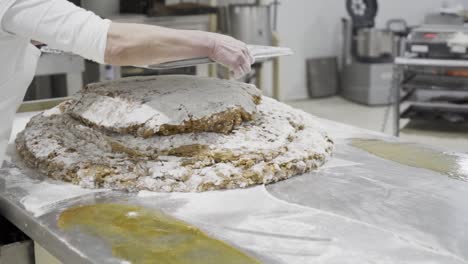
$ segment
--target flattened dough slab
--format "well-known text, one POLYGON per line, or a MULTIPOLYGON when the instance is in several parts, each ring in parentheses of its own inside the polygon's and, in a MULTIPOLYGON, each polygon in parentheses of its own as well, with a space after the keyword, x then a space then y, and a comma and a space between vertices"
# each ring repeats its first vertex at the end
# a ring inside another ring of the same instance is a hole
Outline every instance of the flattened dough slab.
POLYGON ((228 133, 244 121, 252 119, 262 94, 255 86, 238 82, 183 75, 167 75, 165 76, 137 77, 128 78, 88 85, 69 110, 71 115, 89 125, 119 133, 129 133, 140 136, 149 137, 156 135, 169 135, 192 132, 200 132, 205 131, 223 133, 228 133))
MULTIPOLYGON (((158 134, 146 137, 131 133, 120 132, 116 129, 103 129, 99 126, 89 124, 76 116, 76 109, 83 97, 78 97, 59 106, 33 117, 25 130, 18 135, 16 142, 17 150, 28 165, 53 178, 74 183, 89 188, 108 188, 131 191, 146 190, 164 192, 196 192, 222 189, 243 188, 259 184, 269 184, 316 169, 327 161, 332 154, 334 147, 333 142, 321 128, 317 120, 306 113, 266 97, 260 98, 250 106, 246 102, 241 103, 251 115, 251 120, 244 120, 230 132, 218 133, 207 130, 203 132, 181 132, 167 136, 158 134)), ((241 87, 247 87, 239 83, 220 81, 235 87, 225 91, 224 105, 220 109, 230 109, 232 105, 237 105, 235 95, 241 87)), ((103 93, 111 91, 106 88, 104 92, 99 91, 99 86, 90 86, 85 93, 113 97, 103 93)), ((175 98, 185 98, 192 93, 191 89, 180 89, 175 98)), ((125 90, 125 98, 133 98, 134 94, 131 90, 125 90)), ((202 119, 207 117, 194 112, 190 114, 202 119)), ((128 120, 124 110, 122 120, 128 120)), ((252 100, 251 93, 247 97, 243 100, 252 100)), ((109 114, 113 108, 102 110, 109 114)), ((145 85, 141 89, 152 90, 145 85)), ((166 95, 160 94, 162 102, 166 95)), ((119 94, 118 85, 115 94, 119 94)), ((214 112, 207 112, 208 117, 214 112)), ((131 86, 139 89, 137 84, 131 86)), ((176 96, 171 92, 168 96, 176 96)), ((213 79, 214 83, 221 82, 213 79)))

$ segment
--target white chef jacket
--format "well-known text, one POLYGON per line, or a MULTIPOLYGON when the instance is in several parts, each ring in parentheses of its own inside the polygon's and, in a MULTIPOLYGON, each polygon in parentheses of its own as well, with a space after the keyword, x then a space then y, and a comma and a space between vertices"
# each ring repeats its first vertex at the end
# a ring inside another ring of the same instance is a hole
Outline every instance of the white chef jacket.
POLYGON ((93 13, 80 8, 65 0, 0 0, 0 116, 0 168, 4 159, 4 155, 8 142, 15 113, 34 75, 40 52, 37 48, 30 44, 32 39, 46 44, 53 48, 71 52, 100 63, 104 63, 104 57, 108 30, 111 22, 100 18, 93 13))

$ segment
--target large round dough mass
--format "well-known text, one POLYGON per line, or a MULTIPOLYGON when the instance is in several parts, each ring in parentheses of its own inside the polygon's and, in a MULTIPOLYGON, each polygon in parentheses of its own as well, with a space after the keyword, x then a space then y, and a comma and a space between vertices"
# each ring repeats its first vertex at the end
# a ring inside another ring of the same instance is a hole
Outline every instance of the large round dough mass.
POLYGON ((18 135, 16 142, 18 152, 28 165, 55 179, 71 182, 87 188, 108 188, 131 191, 147 190, 165 192, 197 192, 211 190, 241 188, 259 184, 269 184, 311 171, 326 163, 333 151, 333 142, 320 127, 317 119, 306 113, 266 97, 262 97, 255 87, 237 82, 186 76, 161 76, 127 79, 89 86, 73 99, 32 118, 25 130, 18 135), (166 109, 186 109, 179 112, 166 109))

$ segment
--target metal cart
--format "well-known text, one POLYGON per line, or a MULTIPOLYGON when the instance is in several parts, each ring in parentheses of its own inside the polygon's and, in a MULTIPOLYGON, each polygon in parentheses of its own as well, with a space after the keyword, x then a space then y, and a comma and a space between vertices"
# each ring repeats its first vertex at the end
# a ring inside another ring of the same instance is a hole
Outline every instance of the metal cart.
POLYGON ((392 90, 394 97, 393 103, 394 113, 394 136, 399 136, 401 118, 433 120, 442 120, 450 122, 462 122, 468 120, 468 60, 431 59, 414 57, 399 57, 395 59, 392 90), (403 109, 401 106, 404 101, 409 105, 403 109))

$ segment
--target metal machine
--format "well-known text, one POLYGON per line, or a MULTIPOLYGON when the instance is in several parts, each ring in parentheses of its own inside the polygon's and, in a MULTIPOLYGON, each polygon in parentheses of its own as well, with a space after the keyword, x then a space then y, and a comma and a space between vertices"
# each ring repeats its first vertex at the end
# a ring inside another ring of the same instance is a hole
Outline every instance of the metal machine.
POLYGON ((377 0, 347 0, 347 9, 351 19, 343 19, 343 55, 342 68, 341 91, 342 96, 350 100, 367 105, 386 105, 391 103, 391 87, 393 58, 401 52, 400 44, 402 35, 406 34, 407 30, 406 22, 403 20, 390 20, 387 25, 387 29, 379 29, 375 28, 375 19, 378 9, 378 5, 377 0))
POLYGON ((452 59, 466 59, 468 56, 468 51, 466 47, 450 47, 447 42, 457 34, 460 33, 468 34, 468 27, 463 26, 463 24, 457 25, 434 24, 432 25, 423 25, 412 30, 408 37, 407 44, 407 51, 415 54, 420 57, 427 58, 452 59))
POLYGON ((275 2, 269 5, 251 4, 231 4, 225 7, 220 8, 219 12, 218 21, 219 29, 224 33, 250 44, 259 45, 273 45, 273 33, 276 29, 277 3, 275 2))
POLYGON ((414 120, 434 121, 441 123, 447 123, 466 124, 468 120, 468 49, 464 46, 450 46, 448 42, 458 34, 468 34, 468 28, 464 26, 462 19, 457 23, 452 23, 457 19, 440 19, 445 16, 440 13, 438 17, 431 13, 430 19, 437 18, 435 22, 445 24, 435 24, 427 19, 425 24, 413 29, 408 36, 406 48, 406 56, 397 58, 395 62, 395 81, 396 87, 393 92, 397 93, 394 97, 399 99, 395 102, 394 128, 396 127, 394 134, 398 135, 399 117, 414 120), (405 101, 405 107, 399 106, 405 101))

